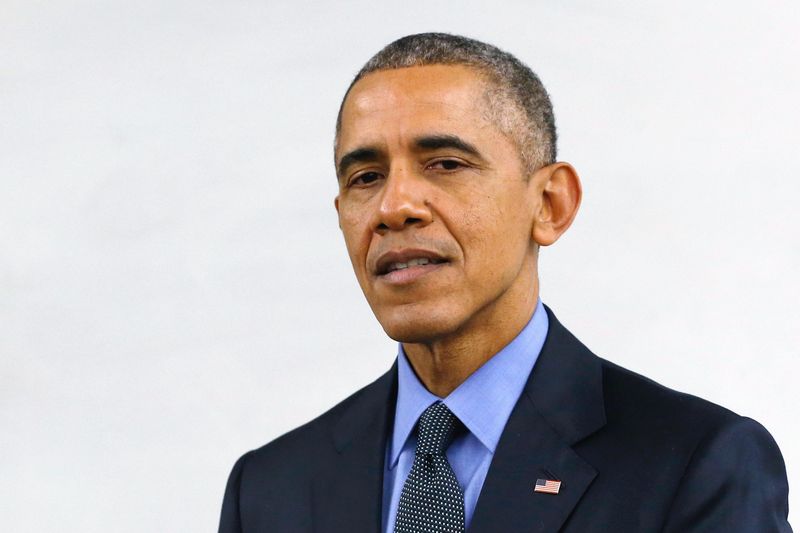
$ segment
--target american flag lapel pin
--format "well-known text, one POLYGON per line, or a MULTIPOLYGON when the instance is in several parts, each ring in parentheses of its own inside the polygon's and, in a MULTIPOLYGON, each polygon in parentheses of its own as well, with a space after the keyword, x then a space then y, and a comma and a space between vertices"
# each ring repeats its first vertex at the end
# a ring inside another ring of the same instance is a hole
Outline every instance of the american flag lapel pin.
POLYGON ((548 479, 537 479, 534 489, 534 492, 537 493, 558 494, 560 490, 561 485, 561 481, 548 479))

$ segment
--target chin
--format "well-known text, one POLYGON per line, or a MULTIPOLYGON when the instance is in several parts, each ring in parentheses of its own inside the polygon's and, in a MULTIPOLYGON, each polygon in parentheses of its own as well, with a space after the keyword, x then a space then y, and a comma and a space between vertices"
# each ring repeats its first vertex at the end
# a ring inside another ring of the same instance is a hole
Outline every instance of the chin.
POLYGON ((388 336, 396 341, 406 343, 427 343, 452 333, 458 329, 459 321, 454 315, 441 312, 423 312, 410 310, 396 310, 384 313, 376 313, 379 322, 388 336))

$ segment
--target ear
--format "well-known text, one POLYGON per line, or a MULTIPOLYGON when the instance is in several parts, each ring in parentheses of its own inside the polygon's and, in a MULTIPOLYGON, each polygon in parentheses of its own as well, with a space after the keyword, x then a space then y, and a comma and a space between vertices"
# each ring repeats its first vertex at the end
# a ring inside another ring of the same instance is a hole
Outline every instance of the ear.
POLYGON ((339 228, 341 229, 341 220, 339 210, 339 195, 337 195, 334 199, 334 206, 336 210, 337 214, 339 228))
POLYGON ((540 196, 532 230, 532 239, 541 246, 548 246, 554 243, 571 225, 578 211, 582 196, 582 187, 577 173, 571 164, 560 162, 549 165, 538 170, 531 178, 537 182, 536 188, 540 196))

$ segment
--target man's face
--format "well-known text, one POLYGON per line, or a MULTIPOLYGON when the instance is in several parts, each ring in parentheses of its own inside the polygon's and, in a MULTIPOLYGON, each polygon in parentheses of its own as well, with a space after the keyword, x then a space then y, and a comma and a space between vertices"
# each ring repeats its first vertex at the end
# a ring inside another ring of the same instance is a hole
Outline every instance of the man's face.
POLYGON ((536 277, 536 247, 531 236, 537 197, 533 192, 534 181, 526 178, 516 145, 487 117, 484 94, 487 87, 477 71, 466 66, 436 65, 372 72, 354 85, 343 107, 340 133, 335 153, 340 190, 336 200, 339 222, 357 279, 375 315, 389 336, 402 342, 429 342, 501 320, 509 313, 518 312, 523 300, 529 303, 536 277))

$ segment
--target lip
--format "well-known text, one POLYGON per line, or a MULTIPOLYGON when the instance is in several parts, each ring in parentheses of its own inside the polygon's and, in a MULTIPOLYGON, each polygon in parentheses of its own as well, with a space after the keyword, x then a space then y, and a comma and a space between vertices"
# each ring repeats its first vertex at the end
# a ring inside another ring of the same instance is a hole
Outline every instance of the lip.
POLYGON ((426 265, 420 265, 410 266, 406 268, 389 272, 378 276, 379 281, 392 285, 405 285, 413 282, 424 276, 448 266, 447 262, 441 263, 430 263, 426 265))
POLYGON ((439 266, 444 263, 449 262, 446 258, 436 252, 429 250, 408 248, 406 249, 394 250, 386 252, 378 257, 373 272, 377 277, 383 277, 400 271, 389 272, 388 270, 390 265, 397 262, 406 263, 413 259, 424 258, 436 262, 425 265, 418 265, 409 267, 403 270, 420 269, 427 267, 439 266))

